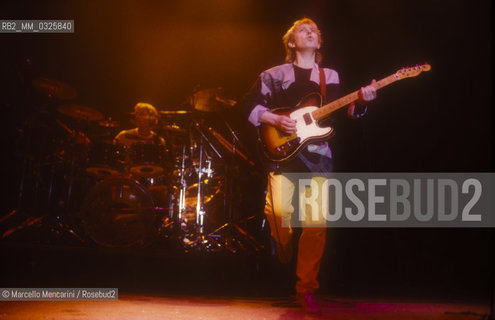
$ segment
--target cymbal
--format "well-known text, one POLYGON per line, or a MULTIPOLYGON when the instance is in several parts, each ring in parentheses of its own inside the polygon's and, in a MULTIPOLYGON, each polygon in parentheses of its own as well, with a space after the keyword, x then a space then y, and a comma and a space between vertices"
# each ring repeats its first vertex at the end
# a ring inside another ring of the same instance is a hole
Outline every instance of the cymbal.
POLYGON ((162 115, 184 115, 191 114, 194 112, 190 110, 163 110, 158 112, 162 115))
POLYGON ((67 100, 74 99, 77 95, 77 91, 73 88, 67 84, 58 80, 51 78, 39 77, 32 81, 32 85, 42 93, 48 96, 48 97, 52 97, 63 100, 67 100))
POLYGON ((233 107, 236 103, 236 101, 231 99, 225 98, 221 93, 221 88, 209 88, 198 91, 194 93, 192 98, 192 102, 194 109, 201 111, 212 112, 221 111, 228 108, 233 107))
POLYGON ((100 121, 104 119, 104 115, 100 112, 92 108, 86 106, 75 104, 64 104, 57 107, 58 112, 70 117, 83 120, 92 121, 100 121))
POLYGON ((183 128, 176 124, 168 124, 160 126, 160 129, 170 131, 181 133, 187 133, 187 130, 183 128))
POLYGON ((110 118, 103 120, 98 122, 98 125, 103 127, 110 128, 118 127, 121 125, 116 121, 115 121, 110 118))

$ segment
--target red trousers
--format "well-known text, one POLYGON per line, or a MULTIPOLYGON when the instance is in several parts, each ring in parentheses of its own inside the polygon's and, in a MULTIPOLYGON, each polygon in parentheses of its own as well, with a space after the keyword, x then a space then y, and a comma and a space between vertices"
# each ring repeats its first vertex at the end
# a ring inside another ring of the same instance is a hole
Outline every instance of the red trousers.
MULTIPOLYGON (((296 272, 298 279, 296 286, 296 293, 302 293, 309 291, 313 292, 320 287, 317 280, 322 256, 324 251, 327 228, 322 214, 321 197, 317 197, 319 207, 318 218, 313 221, 302 223, 302 232, 298 242, 297 268, 296 272)), ((271 235, 278 244, 278 248, 286 248, 291 244, 290 240, 293 232, 290 226, 291 215, 295 210, 292 203, 292 198, 296 189, 294 183, 282 175, 275 175, 269 172, 266 200, 264 211, 271 228, 271 235)), ((320 177, 315 177, 312 179, 321 185, 324 178, 320 177)), ((305 196, 308 191, 305 189, 300 192, 299 196, 305 196)))

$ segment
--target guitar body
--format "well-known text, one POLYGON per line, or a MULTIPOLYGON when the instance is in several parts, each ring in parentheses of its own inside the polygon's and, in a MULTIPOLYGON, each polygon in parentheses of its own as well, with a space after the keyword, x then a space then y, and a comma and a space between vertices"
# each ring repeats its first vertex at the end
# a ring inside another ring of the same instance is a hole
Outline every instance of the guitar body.
POLYGON ((269 111, 279 115, 285 115, 296 121, 296 132, 291 134, 285 133, 270 125, 262 124, 259 130, 260 137, 265 155, 268 159, 274 162, 282 162, 287 161, 293 158, 305 147, 311 142, 324 141, 333 135, 334 131, 332 127, 320 127, 315 119, 312 117, 311 112, 317 109, 321 106, 321 96, 317 93, 311 93, 303 98, 297 106, 293 108, 276 108, 269 111))

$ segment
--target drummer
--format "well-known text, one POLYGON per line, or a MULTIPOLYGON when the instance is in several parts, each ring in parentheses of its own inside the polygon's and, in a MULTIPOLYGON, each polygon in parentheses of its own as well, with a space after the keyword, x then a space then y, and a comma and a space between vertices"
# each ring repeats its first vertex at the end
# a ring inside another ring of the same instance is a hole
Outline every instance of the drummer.
POLYGON ((164 139, 151 130, 158 124, 159 115, 155 107, 148 103, 138 102, 134 108, 135 120, 136 128, 128 130, 121 131, 114 139, 116 143, 125 147, 126 148, 130 148, 133 144, 140 143, 151 143, 165 145, 164 139))

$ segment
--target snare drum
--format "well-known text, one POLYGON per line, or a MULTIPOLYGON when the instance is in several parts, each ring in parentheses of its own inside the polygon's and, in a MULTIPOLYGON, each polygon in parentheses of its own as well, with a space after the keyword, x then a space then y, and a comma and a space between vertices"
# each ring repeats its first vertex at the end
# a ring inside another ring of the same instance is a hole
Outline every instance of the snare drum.
POLYGON ((133 176, 146 178, 159 176, 164 173, 165 150, 163 145, 152 143, 137 143, 130 146, 128 152, 129 166, 129 171, 133 176))
POLYGON ((104 178, 114 176, 118 176, 122 174, 122 157, 123 153, 121 147, 112 143, 92 142, 90 145, 86 160, 86 172, 89 174, 98 178, 104 178))

